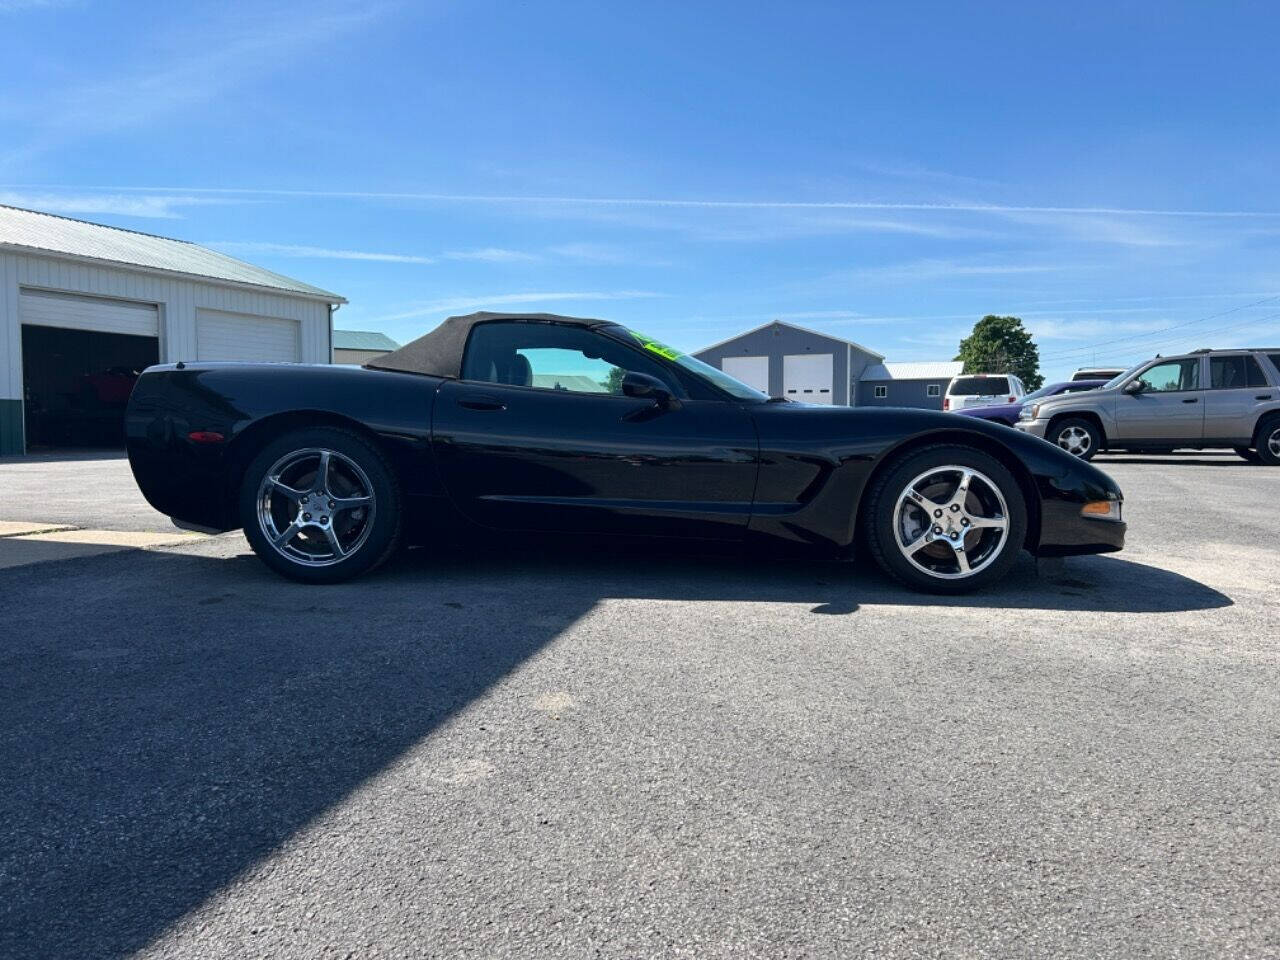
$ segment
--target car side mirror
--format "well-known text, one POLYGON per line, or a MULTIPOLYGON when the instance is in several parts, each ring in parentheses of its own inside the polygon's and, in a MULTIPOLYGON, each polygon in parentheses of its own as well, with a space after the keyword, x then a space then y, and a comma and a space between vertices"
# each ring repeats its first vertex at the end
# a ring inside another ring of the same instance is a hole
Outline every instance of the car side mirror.
POLYGON ((1130 395, 1139 395, 1145 388, 1145 383, 1139 378, 1135 378, 1127 383, 1123 388, 1123 392, 1130 395))
POLYGON ((627 370, 624 375, 621 384, 623 395, 631 398, 651 400, 661 407, 673 406, 678 402, 665 384, 657 378, 647 374, 627 370))

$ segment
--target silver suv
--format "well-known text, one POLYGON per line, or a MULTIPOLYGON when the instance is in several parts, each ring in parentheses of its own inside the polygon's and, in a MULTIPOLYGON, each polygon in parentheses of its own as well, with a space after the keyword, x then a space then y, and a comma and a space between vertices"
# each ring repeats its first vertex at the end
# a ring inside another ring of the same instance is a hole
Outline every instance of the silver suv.
POLYGON ((1160 357, 1141 363, 1093 391, 1063 395, 1024 405, 1016 428, 1055 443, 1074 455, 1089 461, 1099 450, 1166 451, 1178 448, 1230 447, 1247 460, 1280 466, 1280 349, 1201 350, 1182 356, 1160 357))

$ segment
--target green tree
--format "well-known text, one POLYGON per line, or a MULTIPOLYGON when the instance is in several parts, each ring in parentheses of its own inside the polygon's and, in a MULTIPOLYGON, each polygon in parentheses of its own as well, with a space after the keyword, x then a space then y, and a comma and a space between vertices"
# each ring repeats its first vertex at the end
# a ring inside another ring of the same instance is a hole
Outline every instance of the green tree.
POLYGON ((622 390, 622 380, 626 371, 618 367, 611 367, 605 380, 600 381, 602 386, 611 394, 621 394, 622 390))
POLYGON ((1024 329, 1020 317, 988 315, 976 323, 971 334, 960 342, 959 353, 954 359, 964 362, 963 373, 1011 373, 1019 377, 1031 392, 1043 385, 1044 379, 1039 370, 1039 354, 1030 334, 1024 329))

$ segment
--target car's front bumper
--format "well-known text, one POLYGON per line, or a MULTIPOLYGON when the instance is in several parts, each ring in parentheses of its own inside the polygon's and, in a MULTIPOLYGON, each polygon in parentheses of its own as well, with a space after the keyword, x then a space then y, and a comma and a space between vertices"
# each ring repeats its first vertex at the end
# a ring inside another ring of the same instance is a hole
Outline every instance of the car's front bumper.
POLYGON ((1080 515, 1080 505, 1061 501, 1044 503, 1041 540, 1035 552, 1037 556, 1050 557, 1116 552, 1124 549, 1127 525, 1124 521, 1096 519, 1080 515))
POLYGON ((1041 439, 1045 439, 1048 426, 1048 420, 1026 420, 1020 419, 1014 422, 1015 428, 1021 431, 1037 437, 1041 439))

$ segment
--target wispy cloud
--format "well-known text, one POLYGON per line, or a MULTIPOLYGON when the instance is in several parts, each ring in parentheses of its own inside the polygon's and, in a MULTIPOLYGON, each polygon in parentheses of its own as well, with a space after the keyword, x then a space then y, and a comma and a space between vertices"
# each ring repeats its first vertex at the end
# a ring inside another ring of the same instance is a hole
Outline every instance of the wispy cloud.
POLYGON ((468 251, 451 251, 440 255, 440 259, 459 261, 475 261, 493 263, 531 262, 541 258, 537 255, 532 253, 502 248, 491 247, 468 251))
POLYGON ((378 318, 382 323, 450 313, 461 310, 474 310, 492 306, 541 305, 564 302, 615 301, 659 298, 666 295, 658 292, 639 290, 620 290, 614 291, 558 292, 531 292, 449 297, 415 305, 411 309, 378 318))
MULTIPOLYGON (((100 134, 154 125, 159 118, 215 99, 226 91, 265 76, 381 15, 386 4, 344 5, 326 1, 299 9, 279 8, 270 16, 244 17, 234 9, 220 20, 202 25, 200 44, 190 44, 190 23, 167 39, 159 37, 146 57, 136 57, 137 64, 121 63, 121 69, 93 82, 45 90, 9 104, 4 112, 12 147, 0 153, 0 164, 28 163, 50 149, 100 134), (14 143, 16 130, 23 130, 23 140, 14 143)), ((21 3, 25 0, 0 0, 4 3, 21 3)))
POLYGON ((1169 295, 1124 296, 1097 298, 1074 298, 1027 301, 1028 305, 1041 306, 1050 306, 1062 304, 1100 303, 1129 303, 1138 302, 1161 303, 1173 301, 1188 301, 1207 300, 1220 301, 1232 299, 1253 299, 1275 295, 1275 290, 1246 292, 1219 292, 1213 291, 1195 294, 1169 295))
POLYGON ((1080 267, 1063 264, 991 262, 943 259, 921 259, 908 262, 850 269, 829 274, 817 282, 868 283, 926 281, 949 279, 980 278, 1053 273, 1076 269, 1080 267))
POLYGON ((209 241, 203 245, 231 254, 259 254, 302 259, 327 259, 417 264, 435 264, 438 258, 404 254, 376 252, 263 242, 209 241))
POLYGON ((1186 246, 1206 239, 1202 232, 1191 236, 1184 232, 1185 226, 1180 224, 1176 226, 1167 220, 1159 221, 1139 215, 1108 215, 1076 213, 1011 211, 1002 215, 1010 222, 1031 227, 1050 234, 1059 239, 1135 247, 1163 247, 1186 246))
POLYGON ((85 194, 35 193, 0 191, 0 204, 58 214, 100 214, 159 219, 178 219, 182 217, 181 209, 185 207, 243 203, 231 197, 224 198, 152 194, 85 194))
POLYGON ((332 248, 314 246, 248 241, 206 241, 204 245, 229 253, 250 255, 257 254, 304 259, 327 259, 425 265, 437 264, 443 261, 474 261, 490 263, 530 262, 539 259, 536 255, 519 251, 500 248, 484 248, 475 250, 449 251, 435 255, 424 255, 332 248))
POLYGON ((958 226, 953 224, 904 219, 836 217, 809 221, 814 227, 820 227, 831 232, 900 234, 939 239, 993 239, 1001 235, 993 231, 958 226))
MULTIPOLYGON (((327 259, 429 265, 445 262, 475 262, 495 264, 531 263, 543 260, 543 254, 500 247, 488 247, 469 250, 452 250, 430 255, 348 249, 254 241, 205 241, 204 245, 237 255, 265 255, 303 259, 327 259)), ((656 265, 656 261, 643 261, 621 249, 604 244, 572 243, 550 247, 545 253, 556 258, 597 265, 656 265)), ((97 208, 94 212, 116 212, 109 209, 97 208)))
POLYGON ((849 216, 846 211, 836 210, 819 211, 785 208, 772 208, 763 210, 721 210, 726 215, 713 224, 699 223, 688 230, 694 239, 715 242, 762 243, 822 237, 865 234, 887 234, 946 240, 1002 239, 1004 234, 993 230, 953 223, 956 217, 936 211, 920 212, 899 212, 897 216, 849 216))
POLYGON ((15 13, 31 10, 62 8, 75 5, 75 0, 0 0, 0 14, 15 13))
POLYGON ((1001 185, 999 181, 938 170, 913 162, 889 162, 861 161, 854 164, 857 168, 873 175, 887 178, 989 187, 1001 185))
POLYGON ((845 310, 812 310, 804 311, 783 312, 772 316, 780 320, 806 320, 810 321, 825 320, 843 320, 862 319, 865 315, 856 312, 845 310))
POLYGON ((1094 206, 1018 205, 963 201, 949 202, 911 202, 836 200, 757 200, 737 199, 474 194, 464 193, 395 192, 341 190, 303 190, 224 187, 131 186, 80 188, 85 189, 114 189, 143 192, 170 192, 381 201, 404 201, 509 205, 541 205, 690 208, 694 209, 927 211, 988 214, 1043 213, 1078 215, 1122 215, 1167 217, 1232 218, 1280 218, 1280 210, 1228 210, 1094 206))
POLYGON ((652 258, 615 244, 592 242, 573 242, 553 246, 548 249, 549 255, 566 260, 589 265, 643 267, 663 267, 670 266, 670 260, 652 258))
MULTIPOLYGON (((865 315, 850 311, 816 311, 778 312, 737 315, 725 317, 690 316, 678 321, 680 333, 686 337, 692 334, 705 334, 708 341, 733 335, 749 326, 777 320, 818 328, 829 327, 908 326, 919 323, 936 324, 940 321, 964 320, 970 325, 981 316, 981 312, 975 313, 920 316, 891 316, 865 315)), ((960 336, 954 336, 949 328, 942 341, 958 342, 960 336)))
POLYGON ((1145 320, 1083 319, 1076 317, 1046 317, 1024 318, 1027 330, 1038 340, 1065 341, 1095 341, 1099 338, 1114 334, 1144 333, 1159 329, 1168 325, 1168 317, 1162 316, 1145 320))

